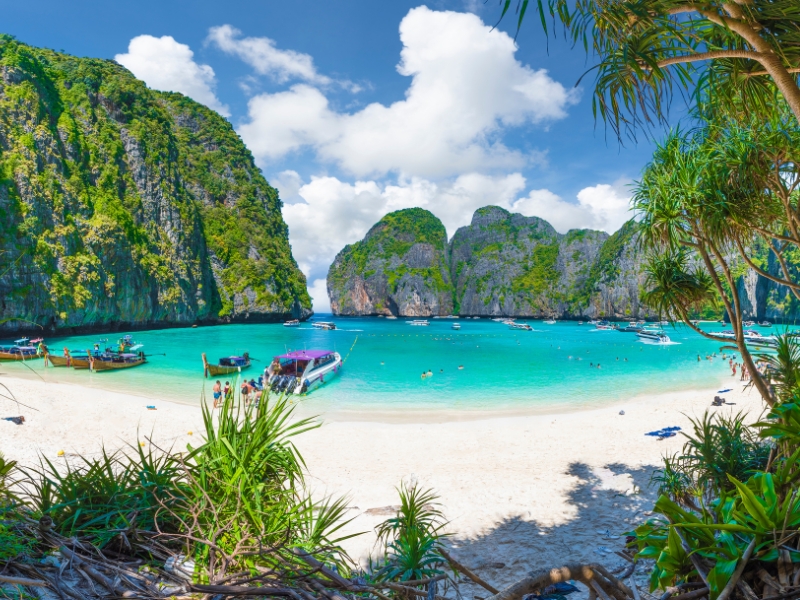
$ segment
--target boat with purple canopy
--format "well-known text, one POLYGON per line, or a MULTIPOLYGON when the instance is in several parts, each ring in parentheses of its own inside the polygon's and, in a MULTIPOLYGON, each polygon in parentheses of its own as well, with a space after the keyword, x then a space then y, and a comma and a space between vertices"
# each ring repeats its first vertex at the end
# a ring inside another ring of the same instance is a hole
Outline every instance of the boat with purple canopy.
POLYGON ((275 356, 267 371, 269 386, 273 391, 288 394, 305 394, 325 383, 338 374, 344 364, 338 352, 327 350, 298 350, 275 356))

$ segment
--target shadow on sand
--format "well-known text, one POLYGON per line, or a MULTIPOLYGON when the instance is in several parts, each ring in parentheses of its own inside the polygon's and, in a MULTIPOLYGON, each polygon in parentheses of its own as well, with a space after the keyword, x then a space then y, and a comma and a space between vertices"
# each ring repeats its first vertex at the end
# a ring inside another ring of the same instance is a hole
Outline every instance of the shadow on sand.
MULTIPOLYGON (((624 464, 610 464, 603 468, 593 468, 581 463, 571 463, 567 473, 575 478, 575 483, 563 503, 565 516, 562 523, 542 523, 531 517, 518 516, 501 521, 488 533, 475 537, 453 536, 448 543, 457 559, 474 569, 484 579, 500 590, 535 570, 556 567, 569 562, 597 562, 612 571, 629 564, 614 551, 624 549, 625 533, 649 517, 657 496, 656 489, 648 484, 656 465, 647 465, 634 469, 624 464)), ((481 587, 466 581, 460 587, 465 600, 484 598, 491 595, 481 587)), ((640 563, 635 574, 641 589, 645 589, 650 566, 640 563)), ((574 600, 588 595, 582 585, 582 592, 569 596, 574 600)))

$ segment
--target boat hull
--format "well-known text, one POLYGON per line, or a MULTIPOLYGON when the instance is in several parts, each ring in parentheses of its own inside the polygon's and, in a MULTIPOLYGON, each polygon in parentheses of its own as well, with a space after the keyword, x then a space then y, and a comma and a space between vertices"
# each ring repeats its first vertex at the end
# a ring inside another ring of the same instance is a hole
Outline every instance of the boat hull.
POLYGON ((71 357, 65 356, 59 356, 48 354, 46 357, 49 364, 54 367, 67 367, 71 366, 71 357))
POLYGON ((20 361, 31 360, 41 358, 41 355, 37 354, 23 354, 4 352, 0 351, 0 361, 20 361))
POLYGON ((70 365, 73 368, 79 370, 86 369, 90 369, 90 362, 88 357, 84 358, 78 357, 72 357, 70 365))
POLYGON ((131 361, 121 361, 117 362, 113 361, 96 359, 93 361, 92 370, 98 372, 118 370, 136 367, 146 363, 146 358, 142 358, 131 361))
POLYGON ((240 370, 244 370, 250 368, 251 364, 247 363, 246 365, 240 366, 224 366, 208 364, 207 367, 209 376, 225 375, 239 372, 240 370))

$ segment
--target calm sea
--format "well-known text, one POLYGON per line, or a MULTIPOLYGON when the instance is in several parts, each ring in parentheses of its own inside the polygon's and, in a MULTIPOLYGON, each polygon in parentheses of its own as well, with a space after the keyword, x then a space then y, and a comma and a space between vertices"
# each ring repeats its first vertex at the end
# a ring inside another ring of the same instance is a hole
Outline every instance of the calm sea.
MULTIPOLYGON (((258 377, 273 355, 296 349, 329 349, 338 351, 346 360, 342 374, 302 400, 312 410, 323 412, 338 410, 368 415, 370 411, 550 411, 595 407, 636 396, 732 384, 727 359, 706 360, 705 355, 720 351, 720 346, 682 326, 664 328, 674 344, 656 345, 639 341, 633 333, 595 330, 591 325, 565 321, 550 325, 530 320, 535 331, 517 331, 487 319, 431 320, 428 327, 410 326, 407 321, 378 318, 336 318, 337 331, 315 330, 309 322, 292 329, 279 324, 235 325, 137 332, 132 335, 152 357, 147 365, 124 371, 97 373, 61 368, 44 368, 42 360, 21 364, 3 363, 0 372, 132 393, 150 398, 196 403, 214 382, 204 379, 200 353, 206 352, 211 363, 220 357, 247 351, 258 361, 244 375, 258 377), (421 374, 430 370, 434 376, 422 379, 421 374), (457 331, 450 328, 455 321, 462 327, 457 331)), ((47 339, 52 351, 59 354, 64 345, 72 349, 90 348, 100 337, 114 343, 120 334, 47 339)))

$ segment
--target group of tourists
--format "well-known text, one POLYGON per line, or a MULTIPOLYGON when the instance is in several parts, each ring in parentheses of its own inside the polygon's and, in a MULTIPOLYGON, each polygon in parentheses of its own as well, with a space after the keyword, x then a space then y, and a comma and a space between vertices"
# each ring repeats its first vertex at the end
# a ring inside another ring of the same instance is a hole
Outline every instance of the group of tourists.
MULTIPOLYGON (((263 383, 252 378, 249 380, 244 380, 241 385, 240 389, 241 395, 247 405, 253 400, 257 400, 263 389, 263 383)), ((227 380, 223 387, 219 379, 217 380, 212 389, 214 401, 213 407, 218 408, 221 404, 223 399, 228 400, 232 399, 233 393, 233 388, 227 380)))

